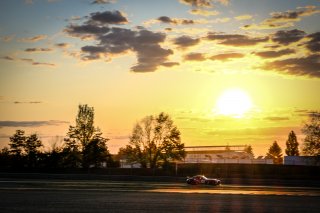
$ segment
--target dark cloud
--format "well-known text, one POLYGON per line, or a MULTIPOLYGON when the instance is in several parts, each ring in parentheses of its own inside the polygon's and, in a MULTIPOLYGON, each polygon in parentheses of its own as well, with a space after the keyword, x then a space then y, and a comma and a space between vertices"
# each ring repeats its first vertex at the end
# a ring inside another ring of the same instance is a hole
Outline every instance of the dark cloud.
POLYGON ((282 60, 278 60, 270 62, 266 62, 263 66, 259 67, 265 70, 273 70, 282 73, 298 76, 304 76, 320 78, 320 55, 316 54, 312 55, 310 55, 306 57, 296 58, 291 58, 282 60))
POLYGON ((271 15, 271 19, 267 20, 270 22, 285 22, 295 20, 293 21, 299 20, 300 17, 305 16, 309 16, 319 12, 320 11, 315 9, 317 8, 314 6, 307 6, 305 7, 296 8, 298 9, 295 11, 277 12, 272 13, 271 15))
POLYGON ((24 52, 48 52, 53 50, 50 48, 28 48, 24 50, 26 51, 24 52))
POLYGON ((306 33, 305 32, 300 30, 294 29, 295 30, 283 31, 279 31, 275 33, 272 37, 272 41, 276 42, 283 45, 287 45, 291 43, 296 42, 300 40, 304 37, 306 33))
POLYGON ((222 54, 219 54, 211 56, 209 59, 214 60, 226 61, 234 58, 242 58, 246 55, 239 53, 226 53, 222 54))
POLYGON ((0 127, 37 127, 42 126, 55 125, 55 126, 64 124, 68 124, 70 122, 55 120, 50 120, 48 121, 0 121, 0 127))
POLYGON ((171 18, 167 16, 162 16, 157 19, 157 20, 163 23, 170 24, 181 24, 185 25, 190 24, 194 24, 196 23, 192 20, 188 19, 181 19, 171 18))
POLYGON ((316 33, 311 34, 306 37, 310 39, 306 44, 307 49, 310 50, 310 51, 315 53, 320 52, 320 32, 316 32, 316 33))
POLYGON ((265 117, 264 120, 275 121, 283 121, 290 120, 289 117, 281 117, 275 116, 271 116, 269 117, 265 117))
POLYGON ((62 48, 67 48, 71 45, 67 43, 58 43, 54 45, 57 47, 62 48))
POLYGON ((82 54, 81 56, 82 60, 90 60, 105 59, 110 60, 114 55, 127 53, 129 51, 137 53, 137 59, 138 63, 131 68, 131 71, 136 72, 151 72, 156 70, 160 66, 164 66, 169 67, 177 64, 173 62, 167 62, 168 58, 174 52, 171 50, 162 48, 159 44, 165 41, 166 37, 164 33, 150 31, 140 27, 134 30, 123 28, 106 26, 105 24, 128 22, 124 19, 109 18, 114 15, 120 17, 120 12, 114 13, 106 12, 102 13, 92 13, 87 21, 82 25, 75 26, 71 25, 66 28, 65 32, 73 36, 81 38, 91 37, 96 44, 94 45, 86 45, 81 48, 82 54), (112 19, 113 22, 109 21, 112 19))
POLYGON ((221 44, 231 46, 250 46, 255 45, 259 43, 266 42, 269 40, 269 37, 255 37, 253 38, 246 35, 236 34, 222 34, 212 33, 208 33, 208 34, 205 38, 209 40, 218 41, 220 45, 221 44))
POLYGON ((293 112, 299 116, 304 117, 308 117, 313 114, 316 113, 315 111, 303 109, 298 109, 293 112))
POLYGON ((173 41, 174 44, 182 48, 185 48, 196 45, 200 42, 200 39, 195 39, 191 37, 187 36, 180 36, 182 37, 175 38, 173 41))
POLYGON ((268 51, 254 52, 252 53, 260 57, 265 58, 274 58, 295 53, 295 50, 291 49, 282 49, 284 50, 274 51, 268 51))
POLYGON ((320 10, 317 10, 315 6, 308 6, 304 7, 299 7, 295 10, 294 11, 290 10, 285 12, 275 12, 271 13, 271 18, 266 19, 259 24, 256 24, 246 25, 242 28, 247 29, 269 29, 282 28, 286 28, 294 26, 293 22, 297 22, 301 20, 301 17, 307 16, 311 16, 312 15, 320 12, 320 10))
POLYGON ((106 12, 101 12, 91 13, 90 16, 90 21, 99 22, 102 24, 117 24, 115 25, 123 24, 127 24, 128 22, 127 18, 119 11, 104 11, 106 12))
POLYGON ((201 53, 192 53, 188 54, 184 56, 184 60, 189 61, 202 61, 206 60, 206 58, 205 54, 201 53))
POLYGON ((83 39, 93 36, 107 33, 110 31, 109 27, 103 26, 97 26, 93 24, 84 24, 84 25, 77 26, 79 25, 69 25, 65 30, 69 35, 77 37, 81 37, 83 39))

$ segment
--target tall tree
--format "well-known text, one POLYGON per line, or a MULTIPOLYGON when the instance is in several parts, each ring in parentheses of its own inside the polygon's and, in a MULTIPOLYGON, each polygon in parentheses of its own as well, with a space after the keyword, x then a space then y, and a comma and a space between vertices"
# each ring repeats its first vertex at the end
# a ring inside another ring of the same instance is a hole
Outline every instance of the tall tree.
POLYGON ((169 115, 168 115, 163 112, 156 116, 148 116, 143 119, 134 126, 130 141, 126 148, 121 149, 122 154, 126 155, 128 162, 136 162, 140 163, 142 167, 150 166, 150 168, 156 168, 161 162, 165 164, 172 160, 180 160, 185 157, 184 145, 181 141, 180 132, 173 122, 169 115))
POLYGON ((307 155, 313 156, 317 156, 320 155, 320 112, 314 112, 309 115, 309 119, 308 123, 305 124, 302 130, 302 131, 305 135, 303 150, 303 152, 307 155))
POLYGON ((86 105, 79 105, 78 109, 78 113, 76 119, 76 126, 70 126, 67 135, 65 139, 66 145, 64 151, 67 155, 66 154, 66 159, 69 165, 73 165, 74 166, 78 165, 78 161, 80 160, 83 167, 87 167, 90 165, 86 161, 93 158, 95 157, 89 155, 95 155, 96 159, 95 161, 102 161, 101 156, 96 155, 96 153, 92 152, 93 143, 97 144, 100 151, 106 147, 106 151, 104 151, 109 153, 107 149, 106 143, 108 139, 102 137, 102 133, 99 128, 94 128, 94 108, 89 106, 85 104, 86 105), (73 160, 75 162, 70 162, 73 160))
POLYGON ((273 160, 274 164, 282 164, 283 160, 282 153, 282 151, 280 147, 277 142, 278 141, 274 141, 274 142, 270 147, 266 156, 266 158, 274 159, 273 160))
POLYGON ((40 154, 39 148, 43 146, 41 141, 38 137, 37 134, 31 134, 31 135, 27 137, 25 142, 24 147, 25 150, 28 163, 28 166, 31 167, 35 167, 37 163, 38 159, 37 159, 39 154, 40 154))
POLYGON ((286 148, 285 152, 287 155, 288 156, 299 156, 299 148, 298 150, 299 143, 297 142, 297 138, 295 133, 293 132, 295 131, 291 131, 288 136, 288 138, 286 142, 286 148))
POLYGON ((251 145, 249 145, 245 147, 244 152, 248 153, 250 155, 254 158, 254 156, 253 149, 251 145))
POLYGON ((26 139, 25 132, 22 130, 16 130, 16 132, 11 138, 10 136, 10 141, 9 145, 10 149, 10 153, 11 153, 16 156, 21 156, 23 153, 26 139))

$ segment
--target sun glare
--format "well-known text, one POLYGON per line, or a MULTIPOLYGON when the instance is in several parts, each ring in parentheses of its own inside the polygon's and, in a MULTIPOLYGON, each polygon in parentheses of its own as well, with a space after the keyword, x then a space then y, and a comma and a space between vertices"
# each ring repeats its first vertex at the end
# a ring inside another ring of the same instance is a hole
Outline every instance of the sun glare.
POLYGON ((252 103, 251 99, 248 94, 244 91, 239 89, 230 89, 223 92, 218 99, 216 103, 216 112, 221 115, 229 116, 239 118, 243 117, 245 113, 249 111, 252 107, 252 103))

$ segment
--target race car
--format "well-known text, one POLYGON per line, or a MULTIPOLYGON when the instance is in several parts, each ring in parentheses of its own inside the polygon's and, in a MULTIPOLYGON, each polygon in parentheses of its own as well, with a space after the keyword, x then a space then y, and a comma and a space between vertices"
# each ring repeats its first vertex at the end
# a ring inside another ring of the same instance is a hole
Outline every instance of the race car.
POLYGON ((187 177, 186 182, 187 184, 196 185, 200 184, 215 185, 220 185, 221 183, 222 182, 218 179, 208 178, 203 175, 198 175, 191 177, 187 177))

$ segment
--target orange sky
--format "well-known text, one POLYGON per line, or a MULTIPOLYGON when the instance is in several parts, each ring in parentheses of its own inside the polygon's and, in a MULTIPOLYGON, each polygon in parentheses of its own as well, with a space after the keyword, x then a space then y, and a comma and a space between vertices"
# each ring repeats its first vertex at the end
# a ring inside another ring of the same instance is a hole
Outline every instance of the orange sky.
POLYGON ((24 129, 28 134, 37 132, 48 148, 65 137, 69 125, 74 125, 78 104, 87 104, 95 108, 95 123, 110 140, 108 144, 112 153, 116 153, 119 147, 125 146, 134 124, 145 116, 162 112, 169 113, 182 133, 182 139, 186 146, 201 145, 252 145, 255 155, 265 155, 272 142, 277 140, 284 152, 286 140, 290 131, 294 130, 298 136, 299 144, 304 142, 300 131, 310 111, 320 110, 320 99, 318 93, 320 89, 319 30, 320 2, 316 0, 305 1, 297 0, 260 0, 256 1, 246 0, 165 0, 161 1, 145 0, 87 0, 83 1, 69 0, 6 0, 0 2, 0 77, 0 146, 5 146, 16 129, 24 129), (241 91, 246 98, 240 95, 230 96, 233 100, 218 104, 229 90, 241 91), (249 100, 251 105, 239 113, 239 109, 249 100))

